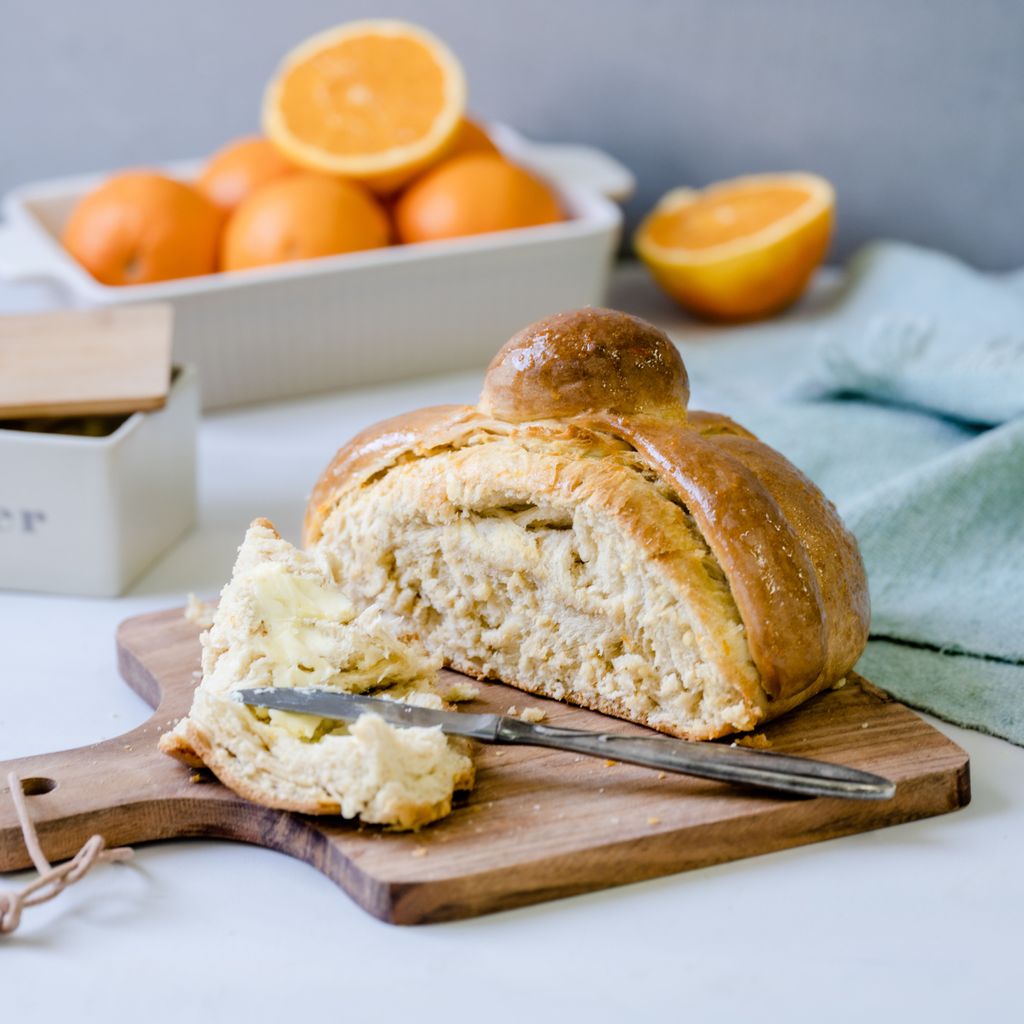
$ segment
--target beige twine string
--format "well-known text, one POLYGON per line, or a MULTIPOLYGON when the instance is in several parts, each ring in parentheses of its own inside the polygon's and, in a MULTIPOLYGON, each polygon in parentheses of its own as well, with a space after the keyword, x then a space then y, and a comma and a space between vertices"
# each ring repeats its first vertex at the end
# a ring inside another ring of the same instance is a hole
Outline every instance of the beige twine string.
POLYGON ((39 875, 19 892, 0 892, 0 934, 11 933, 18 927, 23 910, 27 907, 44 903, 56 897, 68 886, 78 881, 97 863, 128 861, 133 855, 133 851, 126 847, 106 849, 106 840, 100 835, 92 835, 73 858, 55 867, 50 864, 43 853, 34 824, 28 810, 20 778, 13 772, 6 777, 28 853, 39 875))

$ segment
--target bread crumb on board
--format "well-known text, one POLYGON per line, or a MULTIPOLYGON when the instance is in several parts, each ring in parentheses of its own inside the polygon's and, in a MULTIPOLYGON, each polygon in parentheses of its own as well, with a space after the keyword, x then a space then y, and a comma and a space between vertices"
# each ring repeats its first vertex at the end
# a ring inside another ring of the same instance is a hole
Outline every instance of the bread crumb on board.
POLYGON ((838 690, 844 687, 848 681, 846 677, 842 677, 832 685, 831 690, 838 690))
POLYGON ((457 703, 468 702, 476 699, 480 693, 480 688, 467 680, 457 680, 443 689, 441 694, 444 700, 450 703, 457 703))
POLYGON ((413 857, 420 858, 426 856, 428 852, 427 848, 421 845, 416 847, 412 850, 411 855, 413 857))
POLYGON ((647 818, 647 824, 650 826, 658 826, 661 822, 661 818, 654 816, 652 816, 647 818))
POLYGON ((187 597, 187 601, 184 611, 184 618, 188 621, 208 630, 213 624, 215 605, 201 599, 195 594, 190 592, 187 597))
POLYGON ((772 741, 766 736, 759 733, 755 733, 741 737, 730 744, 735 747, 746 747, 756 749, 767 749, 772 747, 772 741))
POLYGON ((504 714, 508 717, 516 717, 523 721, 534 724, 541 722, 547 717, 546 712, 537 707, 526 707, 519 709, 517 705, 511 705, 504 714))

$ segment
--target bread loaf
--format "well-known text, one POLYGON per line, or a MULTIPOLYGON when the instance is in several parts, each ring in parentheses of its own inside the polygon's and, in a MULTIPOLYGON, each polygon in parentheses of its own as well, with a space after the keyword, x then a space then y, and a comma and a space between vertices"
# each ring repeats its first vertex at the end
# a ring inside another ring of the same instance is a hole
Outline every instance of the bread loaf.
POLYGON ((680 354, 663 333, 637 317, 590 307, 543 320, 514 336, 491 361, 478 405, 432 407, 377 424, 342 448, 318 481, 307 508, 305 540, 355 605, 382 607, 455 669, 638 722, 681 738, 708 739, 753 728, 839 681, 854 664, 866 643, 869 609, 863 562, 833 505, 788 461, 724 415, 688 411, 689 383, 680 354))

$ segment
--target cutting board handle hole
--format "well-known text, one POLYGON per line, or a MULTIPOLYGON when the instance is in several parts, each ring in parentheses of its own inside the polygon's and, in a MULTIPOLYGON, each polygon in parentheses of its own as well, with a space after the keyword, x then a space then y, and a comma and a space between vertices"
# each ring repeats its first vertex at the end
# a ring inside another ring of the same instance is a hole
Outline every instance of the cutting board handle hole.
POLYGON ((21 785, 23 793, 27 796, 34 796, 43 795, 52 791, 57 788, 57 784, 56 780, 46 777, 29 777, 21 780, 21 785))

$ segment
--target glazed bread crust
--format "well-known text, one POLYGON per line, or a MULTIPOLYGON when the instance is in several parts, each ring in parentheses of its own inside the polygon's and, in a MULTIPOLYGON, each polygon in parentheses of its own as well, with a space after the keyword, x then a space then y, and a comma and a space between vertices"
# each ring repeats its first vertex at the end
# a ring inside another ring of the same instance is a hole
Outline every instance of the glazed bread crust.
POLYGON ((647 412, 673 419, 684 416, 689 397, 688 375, 678 351, 664 333, 639 318, 611 310, 592 308, 557 314, 517 332, 502 348, 489 365, 479 405, 480 411, 511 422, 564 418, 595 410, 618 414, 647 412))
POLYGON ((783 457, 725 416, 689 411, 686 369, 670 340, 650 324, 614 311, 587 309, 541 321, 512 338, 491 362, 479 405, 430 408, 371 427, 342 449, 318 481, 307 511, 305 541, 326 554, 338 581, 357 602, 405 602, 408 625, 455 668, 650 724, 674 735, 705 739, 756 726, 844 677, 866 644, 869 610, 865 574, 855 542, 822 492, 783 457), (503 611, 514 622, 525 607, 553 612, 547 633, 569 632, 573 643, 587 644, 585 621, 608 644, 616 633, 644 662, 627 671, 614 657, 602 667, 570 654, 567 642, 550 647, 547 666, 522 654, 530 638, 464 642, 453 623, 473 633, 454 581, 425 602, 434 617, 410 613, 411 590, 380 578, 379 565, 421 557, 439 568, 446 558, 499 589, 515 564, 499 565, 514 549, 536 593, 503 611), (544 558, 528 569, 535 547, 553 556, 557 546, 530 512, 554 513, 561 529, 575 531, 576 559, 598 522, 606 525, 599 543, 618 550, 618 560, 595 585, 645 593, 645 601, 607 611, 545 599, 560 583, 544 558), (454 542, 468 530, 481 537, 497 514, 521 523, 493 535, 504 555, 454 542), (658 690, 657 679, 675 673, 691 700, 673 701, 658 690), (693 638, 698 656, 688 661, 657 621, 693 638), (433 551, 432 531, 448 553, 433 551), (660 621, 645 614, 656 604, 660 621))

